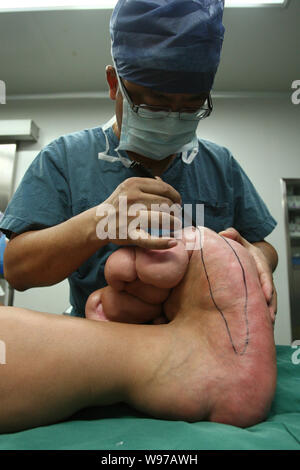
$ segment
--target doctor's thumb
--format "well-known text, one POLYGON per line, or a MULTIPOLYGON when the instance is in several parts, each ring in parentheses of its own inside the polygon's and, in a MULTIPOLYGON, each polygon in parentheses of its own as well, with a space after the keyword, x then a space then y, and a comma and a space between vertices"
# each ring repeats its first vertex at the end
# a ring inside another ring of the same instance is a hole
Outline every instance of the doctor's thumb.
POLYGON ((229 238, 233 240, 240 241, 238 240, 242 237, 241 236, 237 230, 232 227, 230 227, 218 233, 220 234, 218 235, 229 238))

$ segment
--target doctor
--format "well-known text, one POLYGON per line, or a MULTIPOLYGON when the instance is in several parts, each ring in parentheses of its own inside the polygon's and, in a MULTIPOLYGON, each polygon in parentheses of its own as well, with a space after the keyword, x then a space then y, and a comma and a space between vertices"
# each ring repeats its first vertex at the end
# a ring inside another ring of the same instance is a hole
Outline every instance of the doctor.
POLYGON ((277 254, 274 248, 263 239, 273 231, 276 223, 248 177, 228 149, 206 140, 197 138, 196 129, 201 135, 201 121, 211 114, 213 107, 210 93, 219 63, 224 33, 222 22, 224 4, 223 0, 151 0, 119 0, 113 12, 110 23, 113 64, 105 69, 111 99, 116 102, 114 117, 104 125, 64 135, 52 141, 41 150, 25 174, 6 211, 0 227, 10 240, 5 252, 4 265, 5 276, 13 287, 22 291, 33 287, 53 285, 67 278, 70 284, 70 300, 72 307, 71 315, 84 317, 85 305, 89 294, 105 285, 104 266, 109 255, 121 245, 134 244, 148 248, 164 249, 177 243, 173 239, 153 237, 136 240, 119 238, 119 231, 109 239, 99 239, 96 232, 102 205, 108 203, 113 205, 118 216, 120 196, 127 196, 127 208, 134 203, 143 203, 147 209, 145 216, 151 218, 151 204, 192 204, 194 219, 197 204, 204 204, 205 225, 217 232, 226 231, 226 235, 244 245, 254 257, 272 320, 276 312, 276 291, 273 284, 272 274, 277 264, 277 254), (135 161, 142 163, 157 179, 140 178, 131 164, 135 161))

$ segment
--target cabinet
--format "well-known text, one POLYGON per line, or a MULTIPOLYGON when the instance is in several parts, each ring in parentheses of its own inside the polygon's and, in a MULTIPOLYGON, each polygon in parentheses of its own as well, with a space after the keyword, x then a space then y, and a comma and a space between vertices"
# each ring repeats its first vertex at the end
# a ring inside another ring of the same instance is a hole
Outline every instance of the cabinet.
POLYGON ((283 198, 283 202, 285 221, 286 241, 287 245, 289 286, 291 317, 291 321, 292 341, 300 339, 300 179, 281 179, 283 198))
MULTIPOLYGON (((18 120, 1 120, 0 123, 0 213, 4 212, 13 193, 16 174, 16 164, 17 142, 30 141, 37 142, 39 134, 39 129, 33 121, 28 119, 20 119, 18 120)), ((3 277, 3 269, 0 269, 0 304, 4 302, 4 305, 13 305, 14 290, 3 277)), ((3 239, 0 245, 0 251, 2 249, 2 263, 3 261, 3 239)))

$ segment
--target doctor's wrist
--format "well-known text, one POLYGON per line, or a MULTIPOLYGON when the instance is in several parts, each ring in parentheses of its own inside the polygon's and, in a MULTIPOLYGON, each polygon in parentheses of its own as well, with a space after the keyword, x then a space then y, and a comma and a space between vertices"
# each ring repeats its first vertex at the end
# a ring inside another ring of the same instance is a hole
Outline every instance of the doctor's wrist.
POLYGON ((82 213, 86 219, 85 225, 86 231, 87 242, 96 246, 97 249, 103 247, 109 243, 109 239, 107 238, 104 239, 99 237, 97 233, 97 227, 99 223, 105 217, 97 215, 98 205, 82 213))

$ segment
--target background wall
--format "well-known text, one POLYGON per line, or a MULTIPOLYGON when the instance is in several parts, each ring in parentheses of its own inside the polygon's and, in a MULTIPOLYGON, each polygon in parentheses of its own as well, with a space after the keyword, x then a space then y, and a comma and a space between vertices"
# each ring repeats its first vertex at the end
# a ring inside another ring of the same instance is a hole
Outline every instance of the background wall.
MULTIPOLYGON (((280 178, 285 177, 300 178, 299 150, 300 146, 299 119, 300 107, 292 104, 289 94, 276 93, 272 95, 262 94, 243 95, 231 94, 226 97, 218 97, 214 99, 214 111, 211 117, 199 125, 198 130, 199 137, 210 140, 229 148, 255 185, 278 224, 274 232, 266 239, 275 246, 279 254, 279 264, 274 276, 278 292, 278 312, 275 330, 276 344, 290 344, 290 315, 285 238, 280 178)), ((108 98, 94 99, 8 100, 6 105, 0 108, 0 119, 33 119, 40 129, 39 143, 22 143, 18 148, 17 185, 27 168, 42 147, 61 135, 100 125, 108 120, 114 113, 113 103, 108 98)), ((35 288, 21 293, 15 292, 15 305, 47 312, 62 313, 69 304, 68 299, 69 292, 67 280, 55 286, 44 288, 35 288)))

